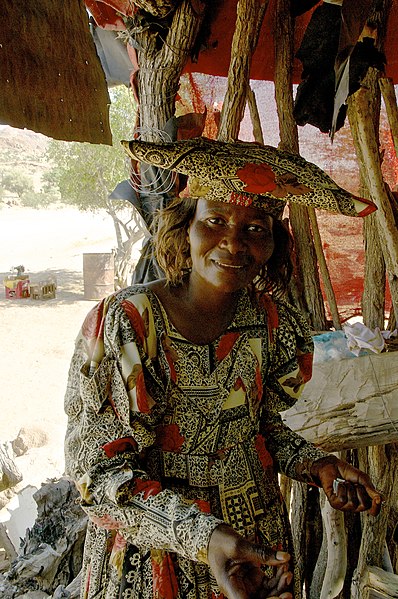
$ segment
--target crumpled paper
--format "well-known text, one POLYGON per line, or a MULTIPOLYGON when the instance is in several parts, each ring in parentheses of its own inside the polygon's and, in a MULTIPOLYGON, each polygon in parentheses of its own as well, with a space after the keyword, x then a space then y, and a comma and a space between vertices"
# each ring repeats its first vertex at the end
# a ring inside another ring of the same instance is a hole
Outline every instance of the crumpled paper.
POLYGON ((377 326, 373 331, 360 322, 352 324, 347 323, 342 326, 347 339, 348 349, 357 356, 364 350, 367 353, 372 352, 377 353, 381 353, 385 346, 385 340, 397 335, 397 330, 392 331, 381 331, 377 326))

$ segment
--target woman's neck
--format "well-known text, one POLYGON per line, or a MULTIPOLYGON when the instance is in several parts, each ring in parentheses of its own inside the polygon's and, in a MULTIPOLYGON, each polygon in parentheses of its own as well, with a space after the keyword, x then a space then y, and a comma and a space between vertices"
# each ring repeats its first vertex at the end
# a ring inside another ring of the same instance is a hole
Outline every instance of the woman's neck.
POLYGON ((193 343, 201 345, 209 344, 219 338, 227 329, 234 317, 240 295, 239 291, 232 294, 226 294, 214 293, 214 290, 204 289, 202 285, 200 290, 186 278, 179 286, 174 287, 168 286, 163 282, 149 285, 158 296, 170 320, 181 335, 193 343))

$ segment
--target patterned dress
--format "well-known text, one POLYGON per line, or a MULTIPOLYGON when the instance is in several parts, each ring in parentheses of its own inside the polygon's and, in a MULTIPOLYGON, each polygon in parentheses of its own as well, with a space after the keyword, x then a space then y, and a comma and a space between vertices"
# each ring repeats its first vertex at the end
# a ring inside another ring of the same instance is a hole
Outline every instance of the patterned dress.
POLYGON ((226 522, 245 537, 278 549, 292 551, 287 514, 278 485, 278 471, 301 481, 311 482, 309 471, 313 461, 326 455, 284 426, 279 413, 292 405, 311 372, 312 342, 308 328, 298 311, 284 302, 273 303, 268 296, 253 299, 247 291, 242 291, 233 320, 223 335, 210 345, 196 345, 188 341, 174 328, 156 295, 142 284, 122 290, 102 301, 88 314, 78 337, 70 369, 66 400, 68 426, 65 445, 67 474, 74 479, 80 492, 82 506, 89 518, 83 567, 82 599, 209 599, 221 596, 207 563, 207 546, 211 533, 220 522, 226 522))

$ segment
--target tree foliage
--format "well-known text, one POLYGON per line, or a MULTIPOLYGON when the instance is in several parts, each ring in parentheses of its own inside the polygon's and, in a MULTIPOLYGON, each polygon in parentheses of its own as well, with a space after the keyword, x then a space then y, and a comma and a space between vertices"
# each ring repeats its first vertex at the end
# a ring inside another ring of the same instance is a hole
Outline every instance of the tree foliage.
POLYGON ((108 209, 108 195, 118 183, 128 177, 128 164, 119 140, 130 138, 134 127, 136 112, 131 93, 127 88, 121 86, 111 89, 110 121, 113 137, 113 146, 51 140, 47 152, 46 157, 51 167, 43 178, 44 190, 57 189, 60 194, 62 202, 75 206, 82 210, 95 211, 102 208, 108 209))
POLYGON ((2 174, 1 183, 1 187, 4 189, 17 194, 19 198, 22 198, 25 193, 33 191, 33 183, 30 176, 21 169, 14 169, 16 170, 6 172, 2 174))

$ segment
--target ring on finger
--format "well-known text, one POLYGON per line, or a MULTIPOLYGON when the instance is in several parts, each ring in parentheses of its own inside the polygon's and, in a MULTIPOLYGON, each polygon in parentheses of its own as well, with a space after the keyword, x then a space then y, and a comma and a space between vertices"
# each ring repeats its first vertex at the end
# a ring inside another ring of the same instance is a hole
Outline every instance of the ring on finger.
POLYGON ((339 478, 335 478, 333 482, 333 492, 336 496, 337 495, 338 489, 339 484, 345 484, 346 481, 343 479, 339 478))

